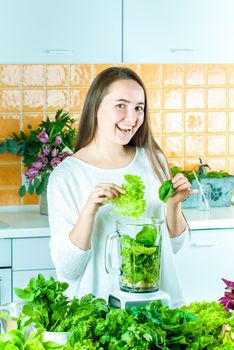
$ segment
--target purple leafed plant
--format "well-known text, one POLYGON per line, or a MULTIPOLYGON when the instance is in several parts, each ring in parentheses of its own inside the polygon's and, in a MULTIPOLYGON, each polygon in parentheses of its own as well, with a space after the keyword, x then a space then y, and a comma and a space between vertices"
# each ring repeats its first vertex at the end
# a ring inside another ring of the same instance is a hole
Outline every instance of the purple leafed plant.
POLYGON ((234 282, 227 280, 223 278, 222 279, 223 281, 226 285, 225 289, 224 296, 219 299, 219 302, 224 306, 226 310, 234 310, 234 282))

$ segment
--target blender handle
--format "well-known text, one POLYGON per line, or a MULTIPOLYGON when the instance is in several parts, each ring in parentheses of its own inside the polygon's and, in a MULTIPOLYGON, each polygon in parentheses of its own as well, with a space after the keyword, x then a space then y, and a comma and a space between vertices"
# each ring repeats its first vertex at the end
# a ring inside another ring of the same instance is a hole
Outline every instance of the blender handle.
POLYGON ((118 233, 114 232, 116 233, 109 234, 107 237, 105 249, 105 269, 108 274, 116 275, 120 275, 120 269, 118 268, 113 268, 112 263, 112 259, 111 259, 113 248, 113 243, 115 239, 119 239, 119 237, 118 233))

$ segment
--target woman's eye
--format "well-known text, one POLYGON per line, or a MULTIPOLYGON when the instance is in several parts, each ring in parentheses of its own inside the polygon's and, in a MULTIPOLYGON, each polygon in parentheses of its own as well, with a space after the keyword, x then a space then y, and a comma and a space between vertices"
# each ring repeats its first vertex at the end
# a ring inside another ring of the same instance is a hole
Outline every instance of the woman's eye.
POLYGON ((144 107, 142 106, 137 106, 136 109, 136 111, 144 111, 144 107))
POLYGON ((125 108, 125 104, 121 103, 122 104, 118 104, 117 107, 120 109, 124 109, 125 108))

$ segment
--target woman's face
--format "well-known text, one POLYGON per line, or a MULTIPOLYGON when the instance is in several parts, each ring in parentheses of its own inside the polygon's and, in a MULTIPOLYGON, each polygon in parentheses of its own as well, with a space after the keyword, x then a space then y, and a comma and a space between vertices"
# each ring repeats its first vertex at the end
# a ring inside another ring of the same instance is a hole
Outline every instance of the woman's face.
POLYGON ((109 141, 123 145, 127 145, 133 136, 142 124, 144 120, 144 116, 145 96, 143 88, 135 81, 133 80, 122 79, 115 82, 110 85, 107 92, 100 105, 97 114, 97 134, 99 141, 109 141))

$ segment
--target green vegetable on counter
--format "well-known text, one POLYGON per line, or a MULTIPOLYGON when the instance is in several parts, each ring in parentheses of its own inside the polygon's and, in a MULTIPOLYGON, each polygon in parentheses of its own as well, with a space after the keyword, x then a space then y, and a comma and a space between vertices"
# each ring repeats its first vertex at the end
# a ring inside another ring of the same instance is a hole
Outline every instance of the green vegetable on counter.
POLYGON ((43 334, 44 330, 45 329, 41 328, 36 331, 33 332, 26 338, 22 330, 11 330, 6 333, 2 334, 0 334, 0 350, 62 350, 64 346, 51 341, 44 341, 43 334))
POLYGON ((137 218, 143 214, 145 210, 146 202, 144 199, 145 187, 140 177, 140 176, 130 174, 126 174, 124 177, 125 183, 121 186, 126 192, 118 198, 109 201, 115 206, 114 214, 119 215, 124 217, 128 217, 137 218))
POLYGON ((169 198, 175 193, 175 190, 173 188, 172 183, 170 179, 164 181, 162 185, 160 186, 159 191, 159 197, 165 204, 169 198))
POLYGON ((26 326, 33 322, 35 323, 37 327, 42 327, 48 331, 52 331, 56 330, 56 326, 65 318, 68 311, 69 306, 71 302, 68 299, 63 293, 68 287, 68 284, 64 282, 55 281, 55 279, 51 276, 47 281, 42 274, 39 274, 37 278, 31 278, 29 282, 27 287, 23 289, 17 288, 14 289, 16 295, 23 300, 27 302, 23 307, 20 320, 19 318, 19 326, 22 327, 26 326))

